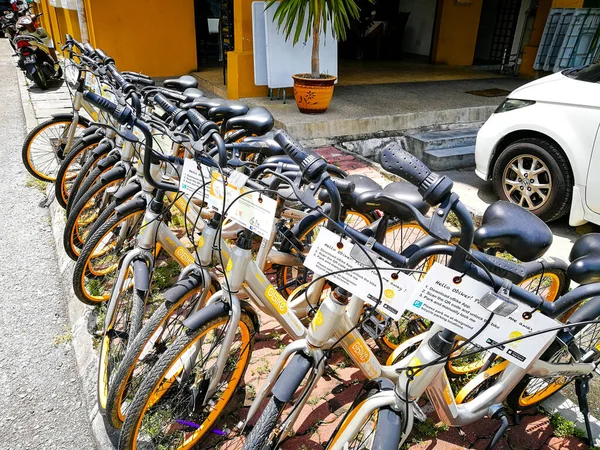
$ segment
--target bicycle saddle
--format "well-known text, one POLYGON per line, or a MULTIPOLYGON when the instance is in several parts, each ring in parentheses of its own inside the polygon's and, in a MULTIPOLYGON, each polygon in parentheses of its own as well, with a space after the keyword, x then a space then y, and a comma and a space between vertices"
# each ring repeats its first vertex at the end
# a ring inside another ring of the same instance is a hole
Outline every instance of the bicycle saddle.
POLYGON ((188 103, 192 102, 200 98, 204 97, 204 93, 200 90, 196 88, 187 88, 183 93, 186 97, 186 98, 185 102, 188 103))
POLYGON ((249 107, 243 103, 238 101, 232 100, 227 100, 226 102, 216 106, 212 107, 208 112, 208 117, 212 120, 217 122, 222 121, 226 121, 232 117, 241 116, 245 114, 249 111, 249 107))
POLYGON ((190 104, 182 105, 182 108, 188 108, 192 107, 196 109, 203 115, 206 117, 210 109, 227 104, 228 100, 220 98, 207 98, 203 97, 195 100, 190 104))
POLYGON ((570 265, 567 270, 567 274, 571 280, 579 284, 587 284, 600 281, 600 233, 590 233, 579 238, 573 246, 569 256, 570 265))
POLYGON ((238 115, 227 120, 226 127, 226 131, 235 130, 245 130, 254 135, 263 135, 272 129, 274 125, 274 119, 270 112, 265 107, 252 107, 243 115, 238 115))
POLYGON ((521 261, 532 261, 542 256, 548 249, 552 243, 553 239, 552 233, 548 226, 539 218, 524 208, 506 201, 497 201, 488 207, 483 215, 482 224, 475 232, 474 243, 478 248, 500 248, 508 252, 521 261))
POLYGON ((176 79, 171 79, 165 80, 163 84, 165 88, 174 89, 182 92, 189 88, 197 88, 198 84, 197 80, 192 76, 188 75, 184 75, 176 79))
MULTIPOLYGON (((258 142, 265 143, 269 147, 257 149, 257 152, 267 157, 268 159, 272 157, 280 157, 285 154, 282 148, 274 141, 273 136, 274 134, 269 132, 261 136, 251 137, 245 138, 243 142, 247 143, 258 142)), ((266 162, 272 162, 276 163, 280 161, 274 160, 267 160, 266 162)), ((284 156, 288 159, 290 157, 284 156)))

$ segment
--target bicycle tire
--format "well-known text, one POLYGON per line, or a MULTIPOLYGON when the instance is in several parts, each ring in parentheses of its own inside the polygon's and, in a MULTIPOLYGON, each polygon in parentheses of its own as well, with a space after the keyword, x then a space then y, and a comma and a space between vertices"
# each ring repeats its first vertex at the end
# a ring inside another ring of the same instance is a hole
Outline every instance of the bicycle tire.
POLYGON ((148 291, 141 291, 135 287, 135 281, 133 275, 133 263, 125 269, 130 275, 124 282, 124 287, 119 294, 109 326, 103 330, 100 348, 100 357, 98 367, 97 390, 98 406, 101 413, 105 412, 107 401, 107 397, 112 374, 117 370, 125 355, 130 342, 134 340, 138 330, 141 326, 143 311, 143 307, 148 291), (141 304, 141 308, 137 305, 141 304))
POLYGON ((274 396, 272 396, 264 410, 262 412, 258 420, 247 437, 244 443, 243 450, 273 450, 274 443, 270 441, 270 436, 272 433, 283 410, 288 403, 281 401, 274 396))
POLYGON ((70 195, 66 203, 66 209, 65 207, 67 218, 71 208, 76 202, 75 200, 80 189, 82 184, 84 183, 87 178, 96 167, 99 161, 105 156, 92 154, 90 158, 86 161, 75 179, 71 187, 70 195))
POLYGON ((111 426, 118 429, 122 427, 126 415, 123 406, 127 399, 132 399, 141 383, 154 364, 180 334, 183 327, 179 319, 186 317, 188 312, 194 310, 199 296, 204 289, 204 284, 200 281, 187 279, 179 281, 172 289, 177 293, 175 298, 164 301, 144 324, 142 328, 130 346, 114 376, 112 381, 109 385, 106 403, 105 414, 111 426), (178 290, 190 283, 190 287, 179 293, 178 290), (135 372, 135 380, 131 379, 135 372))
POLYGON ((56 177, 55 186, 55 196, 57 201, 61 207, 66 208, 69 196, 71 192, 73 183, 79 172, 84 166, 89 152, 97 146, 101 140, 101 137, 93 136, 97 139, 84 140, 80 140, 70 151, 63 160, 56 177))
MULTIPOLYGON (((61 156, 57 154, 57 150, 52 148, 53 144, 49 142, 50 150, 42 151, 45 155, 43 161, 39 163, 42 167, 37 167, 38 162, 36 162, 37 156, 34 159, 34 154, 38 153, 37 151, 33 152, 33 147, 37 139, 50 133, 51 127, 57 125, 70 126, 73 120, 66 120, 65 118, 55 117, 41 123, 31 130, 26 137, 22 147, 21 155, 23 163, 26 169, 31 175, 40 180, 48 182, 54 182, 60 165, 59 160, 63 160, 61 156)), ((78 127, 82 130, 87 126, 83 123, 78 123, 78 127)), ((59 135, 55 135, 54 138, 60 139, 59 135)), ((76 130, 75 138, 78 138, 76 130)), ((40 141, 37 145, 43 145, 40 141)), ((49 141, 53 138, 48 138, 49 141)), ((63 128, 62 133, 65 132, 63 128)))
POLYGON ((84 303, 94 306, 107 300, 112 286, 110 277, 116 269, 121 251, 131 246, 141 224, 145 210, 145 206, 136 204, 120 213, 116 213, 93 234, 87 241, 75 265, 73 273, 73 284, 74 292, 78 299, 84 303), (94 253, 100 244, 109 247, 111 242, 109 238, 118 227, 124 225, 129 228, 125 242, 121 243, 122 247, 111 247, 105 252, 99 255, 100 251, 94 253), (101 256, 106 260, 106 254, 114 250, 113 260, 106 261, 105 266, 102 270, 98 269, 95 275, 90 269, 92 260, 101 256), (100 284, 104 281, 108 284, 100 284), (131 220, 132 224, 127 222, 131 220))
MULTIPOLYGON (((171 397, 186 394, 186 386, 176 393, 172 388, 182 386, 189 377, 181 376, 186 354, 195 343, 210 341, 206 336, 210 331, 228 323, 230 317, 225 312, 213 319, 208 319, 195 330, 188 330, 173 343, 154 366, 142 383, 127 411, 127 415, 120 434, 119 449, 136 449, 138 439, 158 438, 148 434, 144 421, 152 427, 150 433, 158 434, 163 430, 169 431, 167 438, 177 439, 187 431, 190 433, 185 436, 186 446, 191 447, 198 443, 211 430, 238 388, 247 368, 254 343, 255 328, 251 316, 243 310, 238 328, 241 333, 241 339, 248 341, 242 343, 239 357, 233 357, 233 366, 231 378, 226 387, 222 397, 215 402, 211 398, 212 408, 206 419, 200 422, 189 408, 191 399, 186 398, 177 405, 188 405, 176 414, 183 420, 174 419, 176 427, 164 425, 165 421, 161 406, 171 397), (188 427, 193 424, 192 432, 188 427), (154 413, 158 416, 156 420, 154 413)), ((173 448, 164 444, 160 444, 164 448, 173 448)))
POLYGON ((114 174, 106 176, 99 180, 87 191, 85 195, 80 196, 78 203, 72 208, 71 213, 68 217, 65 226, 63 234, 63 245, 66 253, 72 260, 77 261, 83 248, 95 225, 105 209, 114 202, 110 201, 106 203, 99 202, 106 193, 108 188, 118 188, 125 179, 124 174, 114 174))

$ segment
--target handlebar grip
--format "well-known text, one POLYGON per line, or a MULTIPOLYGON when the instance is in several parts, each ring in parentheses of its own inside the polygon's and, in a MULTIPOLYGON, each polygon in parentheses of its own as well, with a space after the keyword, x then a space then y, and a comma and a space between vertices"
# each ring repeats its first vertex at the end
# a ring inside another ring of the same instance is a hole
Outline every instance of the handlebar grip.
POLYGON ((112 64, 114 63, 114 59, 108 56, 107 56, 105 52, 98 48, 96 49, 96 53, 98 57, 103 64, 112 64))
POLYGON ((413 155, 405 151, 396 143, 392 143, 382 150, 380 158, 380 162, 383 168, 392 173, 401 177, 417 187, 424 200, 432 206, 439 204, 452 190, 453 186, 453 182, 448 178, 433 172, 420 160, 413 155))
POLYGON ((88 91, 83 94, 85 100, 110 114, 121 124, 125 124, 130 123, 133 118, 133 110, 126 106, 121 106, 114 103, 103 97, 88 91))
POLYGON ((90 56, 95 56, 96 54, 95 49, 89 43, 85 43, 83 46, 84 51, 90 56))
POLYGON ((300 168, 304 178, 311 182, 317 181, 327 168, 327 162, 315 153, 309 150, 304 149, 294 142, 285 131, 281 130, 274 134, 274 139, 290 157, 300 168))
POLYGON ((166 112, 171 115, 175 112, 178 108, 172 103, 163 95, 159 93, 154 96, 154 101, 166 112))
POLYGON ((107 66, 113 80, 120 86, 121 90, 125 93, 128 93, 136 88, 124 78, 112 63, 107 66))
POLYGON ((208 131, 213 130, 219 130, 218 125, 214 122, 207 119, 203 116, 195 109, 187 110, 187 116, 193 126, 194 126, 198 129, 201 135, 205 135, 208 131))
POLYGON ((138 78, 142 78, 147 80, 151 80, 151 77, 147 75, 140 73, 128 71, 122 71, 121 73, 125 76, 134 76, 138 78))
POLYGON ((128 82, 144 86, 154 86, 155 82, 151 79, 145 77, 141 77, 123 72, 122 73, 123 76, 128 82))

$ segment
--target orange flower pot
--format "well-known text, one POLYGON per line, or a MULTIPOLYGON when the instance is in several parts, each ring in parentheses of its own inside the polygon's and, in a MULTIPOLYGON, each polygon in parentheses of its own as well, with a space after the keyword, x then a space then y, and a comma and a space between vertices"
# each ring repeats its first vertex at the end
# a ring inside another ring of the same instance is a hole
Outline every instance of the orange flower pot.
POLYGON ((293 76, 294 82, 294 96, 300 112, 308 114, 315 114, 324 113, 328 108, 331 101, 334 89, 334 84, 336 77, 328 75, 321 75, 319 79, 310 78, 310 74, 298 74, 293 76))

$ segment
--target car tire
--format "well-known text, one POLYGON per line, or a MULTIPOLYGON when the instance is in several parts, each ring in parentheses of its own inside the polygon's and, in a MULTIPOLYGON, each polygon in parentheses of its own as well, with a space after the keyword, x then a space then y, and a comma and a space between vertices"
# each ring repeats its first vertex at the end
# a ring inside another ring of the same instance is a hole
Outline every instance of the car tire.
POLYGON ((573 178, 568 160, 555 143, 539 138, 525 138, 512 143, 501 152, 494 165, 492 177, 494 190, 500 199, 523 206, 546 222, 556 220, 568 213, 571 203, 573 187, 573 178), (536 174, 529 174, 533 168, 536 174))

